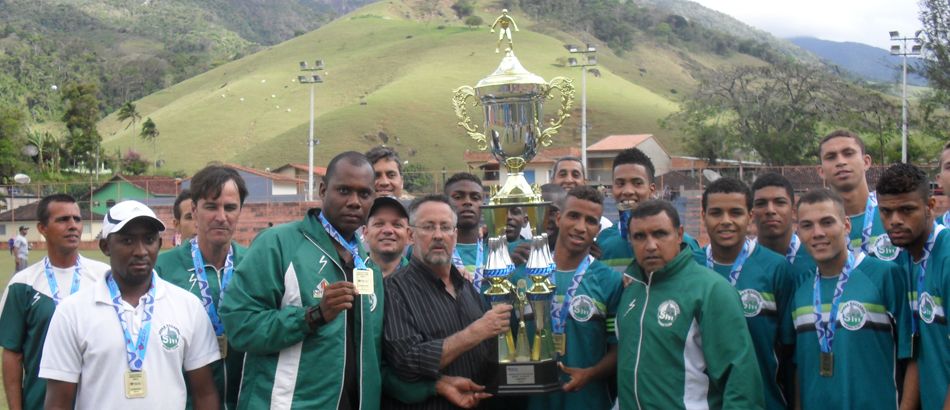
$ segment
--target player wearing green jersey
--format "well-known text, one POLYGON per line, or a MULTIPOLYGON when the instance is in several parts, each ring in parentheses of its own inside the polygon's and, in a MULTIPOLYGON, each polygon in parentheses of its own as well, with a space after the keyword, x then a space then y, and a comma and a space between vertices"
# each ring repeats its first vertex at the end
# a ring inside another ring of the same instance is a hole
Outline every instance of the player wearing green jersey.
POLYGON ((756 178, 752 186, 753 201, 752 210, 753 219, 755 223, 758 243, 767 248, 785 257, 788 262, 793 265, 795 274, 813 271, 816 265, 806 249, 802 247, 800 239, 795 232, 795 219, 794 210, 795 198, 793 185, 783 176, 776 173, 767 173, 756 178))
POLYGON ((55 194, 42 198, 37 207, 37 229, 44 237, 47 244, 47 255, 43 260, 17 273, 9 280, 0 305, 0 344, 3 348, 3 378, 7 403, 10 409, 43 409, 46 390, 46 380, 38 377, 41 355, 51 318, 60 301, 97 281, 102 280, 109 266, 97 261, 81 257, 79 253, 80 240, 83 229, 82 213, 74 198, 64 194, 55 194))
POLYGON ((869 191, 866 173, 871 166, 871 157, 866 152, 865 146, 858 134, 845 130, 836 130, 823 138, 819 144, 820 167, 819 174, 828 186, 843 199, 846 213, 849 217, 851 225, 850 238, 850 247, 854 250, 860 249, 869 255, 885 260, 893 260, 897 255, 896 249, 888 240, 878 212, 876 194, 869 191))
POLYGON ((451 201, 457 214, 457 238, 458 242, 453 257, 453 264, 466 276, 471 277, 477 289, 481 289, 483 267, 486 256, 485 245, 480 233, 481 206, 483 199, 483 189, 481 180, 475 175, 463 172, 454 174, 447 180, 444 186, 444 193, 451 201))
POLYGON ((751 219, 752 197, 748 187, 741 181, 729 177, 719 179, 708 185, 702 196, 702 218, 711 241, 702 254, 696 255, 696 261, 726 278, 739 293, 748 327, 754 346, 764 385, 766 409, 784 409, 788 406, 786 377, 780 377, 779 367, 785 367, 790 359, 791 347, 778 342, 781 319, 787 312, 788 302, 794 283, 791 265, 780 255, 748 238, 748 227, 751 219))
POLYGON ((688 409, 699 408, 722 409, 759 409, 764 407, 762 378, 756 360, 755 352, 738 294, 728 281, 694 261, 692 252, 682 242, 683 232, 676 209, 666 201, 651 200, 641 204, 632 212, 629 236, 637 259, 626 272, 631 281, 624 290, 618 307, 617 328, 619 343, 618 369, 619 409, 688 409))
MULTIPOLYGON (((227 335, 218 313, 222 295, 233 276, 234 268, 243 258, 246 249, 232 240, 248 193, 243 179, 234 169, 219 165, 211 165, 196 173, 191 181, 191 199, 186 203, 192 205, 188 210, 193 216, 196 236, 158 257, 155 269, 161 278, 195 295, 200 299, 216 333, 222 360, 211 363, 222 409, 236 409, 241 377, 243 371, 244 353, 229 347, 227 335)), ((185 408, 192 408, 190 398, 185 408)))
MULTIPOLYGON (((655 169, 653 163, 647 155, 637 148, 629 148, 618 153, 613 161, 611 193, 616 201, 619 212, 619 218, 617 224, 601 231, 596 241, 601 250, 600 261, 618 272, 623 272, 633 261, 634 255, 627 238, 627 227, 629 223, 629 216, 639 203, 651 199, 656 193, 655 178, 655 169)), ((684 240, 693 251, 700 252, 700 246, 689 234, 684 234, 684 240)))
POLYGON ((924 171, 910 164, 895 164, 883 173, 876 186, 879 197, 879 210, 889 237, 901 250, 896 263, 905 270, 908 299, 913 312, 910 326, 916 338, 915 361, 910 362, 904 385, 902 408, 916 408, 920 403, 924 409, 939 408, 950 403, 947 399, 947 387, 950 382, 950 353, 948 346, 946 318, 944 314, 950 274, 950 239, 945 227, 934 222, 936 200, 930 196, 928 177, 924 171))
POLYGON ((869 257, 861 251, 850 252, 848 248, 848 233, 851 229, 850 221, 845 215, 844 201, 831 190, 820 189, 807 192, 798 202, 798 234, 817 265, 816 271, 800 282, 792 298, 791 313, 784 325, 783 338, 795 341, 797 403, 804 409, 895 409, 898 405, 897 360, 910 357, 910 316, 902 273, 895 264, 869 257))
POLYGON ((557 266, 553 280, 557 286, 552 311, 552 326, 554 333, 563 335, 565 349, 559 359, 564 381, 563 391, 529 397, 529 409, 610 409, 613 400, 608 389, 608 382, 616 368, 617 351, 614 322, 622 286, 621 275, 590 257, 590 248, 600 228, 599 223, 603 208, 603 197, 595 188, 580 185, 570 190, 557 219, 558 235, 553 258, 557 266))

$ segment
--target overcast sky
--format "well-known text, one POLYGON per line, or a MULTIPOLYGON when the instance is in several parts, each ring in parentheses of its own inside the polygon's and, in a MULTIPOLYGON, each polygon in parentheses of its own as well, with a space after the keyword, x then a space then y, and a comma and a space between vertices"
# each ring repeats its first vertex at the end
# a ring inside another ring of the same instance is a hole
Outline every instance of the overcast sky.
POLYGON ((730 15, 746 23, 769 32, 781 38, 800 36, 807 36, 836 41, 849 41, 863 43, 886 49, 890 47, 888 32, 895 29, 903 35, 912 36, 915 31, 921 28, 919 20, 919 6, 916 0, 693 0, 705 6, 730 15))

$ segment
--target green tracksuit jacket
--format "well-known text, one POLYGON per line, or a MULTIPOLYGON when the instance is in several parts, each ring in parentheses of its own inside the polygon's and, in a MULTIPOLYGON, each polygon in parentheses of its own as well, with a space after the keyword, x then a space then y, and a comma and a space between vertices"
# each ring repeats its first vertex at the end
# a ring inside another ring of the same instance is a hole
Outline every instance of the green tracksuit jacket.
POLYGON ((383 318, 383 277, 377 273, 374 277, 375 295, 361 295, 353 308, 357 323, 352 324, 356 336, 358 363, 346 363, 346 314, 342 312, 335 319, 311 332, 305 318, 307 307, 318 305, 323 295, 323 285, 345 280, 341 261, 331 239, 318 220, 319 209, 311 209, 302 221, 280 225, 262 232, 249 249, 227 289, 220 311, 230 342, 236 349, 247 352, 238 405, 238 409, 336 409, 340 400, 345 366, 359 366, 360 408, 375 409, 380 407, 381 384, 380 365, 383 318))
POLYGON ((691 250, 682 244, 681 252, 663 268, 651 274, 645 272, 634 262, 625 272, 635 280, 624 289, 619 306, 616 326, 619 340, 618 384, 620 409, 683 409, 698 408, 721 409, 764 409, 763 386, 753 346, 738 294, 729 282, 716 273, 696 263, 691 250))
MULTIPOLYGON (((189 240, 184 243, 159 255, 154 268, 161 278, 195 295, 201 300, 201 292, 198 284, 191 252, 191 244, 189 240)), ((214 378, 221 402, 221 410, 235 409, 241 380, 244 358, 244 353, 234 349, 229 346, 226 358, 212 363, 214 378)), ((224 274, 223 270, 218 273, 212 265, 206 264, 206 274, 208 282, 210 295, 216 308, 220 311, 220 276, 224 274)), ((247 249, 232 241, 234 267, 240 263, 247 249)), ((186 408, 192 409, 191 395, 189 394, 186 408)))

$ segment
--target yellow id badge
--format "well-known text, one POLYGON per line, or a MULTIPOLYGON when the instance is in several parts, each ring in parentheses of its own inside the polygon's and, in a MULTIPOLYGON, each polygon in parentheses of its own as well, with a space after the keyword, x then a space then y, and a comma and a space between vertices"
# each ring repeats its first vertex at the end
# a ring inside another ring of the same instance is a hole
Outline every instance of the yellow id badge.
POLYGON ((372 270, 368 269, 354 269, 353 272, 354 282, 357 292, 361 295, 374 295, 374 275, 372 270))
POLYGON ((147 385, 144 371, 127 371, 124 378, 125 384, 125 394, 128 399, 142 398, 146 397, 147 391, 147 385))

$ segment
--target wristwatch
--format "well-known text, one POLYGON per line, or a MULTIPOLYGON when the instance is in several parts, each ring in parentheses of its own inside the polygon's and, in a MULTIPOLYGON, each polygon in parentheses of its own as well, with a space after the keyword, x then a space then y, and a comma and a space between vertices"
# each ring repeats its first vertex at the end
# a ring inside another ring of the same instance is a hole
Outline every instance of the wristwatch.
POLYGON ((323 316, 319 305, 309 307, 305 315, 306 320, 312 329, 315 329, 326 324, 326 321, 323 316))

